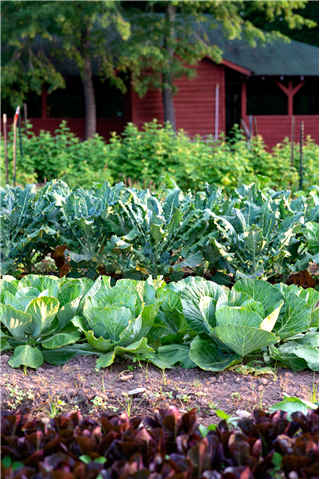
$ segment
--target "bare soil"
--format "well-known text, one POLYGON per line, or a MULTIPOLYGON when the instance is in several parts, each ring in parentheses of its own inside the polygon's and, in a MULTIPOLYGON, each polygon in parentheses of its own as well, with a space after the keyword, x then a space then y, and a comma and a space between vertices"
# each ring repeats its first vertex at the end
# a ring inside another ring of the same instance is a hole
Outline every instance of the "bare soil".
POLYGON ((78 357, 61 366, 53 366, 45 363, 36 371, 29 369, 26 377, 22 369, 12 369, 7 363, 10 353, 1 355, 1 389, 3 410, 16 410, 22 407, 29 407, 33 415, 43 419, 59 414, 79 410, 83 417, 89 416, 98 417, 102 411, 118 414, 131 407, 131 415, 136 416, 151 415, 155 408, 167 408, 174 405, 182 411, 197 407, 199 421, 206 426, 219 421, 213 409, 220 409, 232 415, 238 410, 245 410, 249 412, 257 408, 266 408, 282 400, 284 393, 311 401, 316 387, 317 400, 319 381, 318 375, 309 370, 295 373, 288 369, 277 368, 275 375, 267 374, 261 376, 245 375, 229 371, 214 373, 196 369, 186 370, 180 367, 165 371, 165 375, 154 366, 146 363, 134 364, 130 361, 116 361, 111 367, 97 372, 95 368, 95 357, 78 357), (144 388, 144 392, 127 396, 127 393, 137 388, 144 388))

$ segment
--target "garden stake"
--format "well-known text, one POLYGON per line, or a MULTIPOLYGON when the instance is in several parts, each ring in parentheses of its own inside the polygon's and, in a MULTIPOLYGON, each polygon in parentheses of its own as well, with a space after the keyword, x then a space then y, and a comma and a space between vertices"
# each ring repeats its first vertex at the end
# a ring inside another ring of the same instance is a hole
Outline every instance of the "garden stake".
POLYGON ((303 147, 304 129, 304 122, 301 122, 300 127, 300 190, 304 189, 303 188, 303 147))
POLYGON ((293 168, 294 160, 294 136, 295 122, 295 118, 296 117, 292 116, 292 123, 291 140, 291 165, 293 168))
POLYGON ((14 132, 13 151, 13 185, 15 188, 16 184, 16 138, 17 120, 19 115, 20 107, 18 106, 15 113, 14 118, 14 132))
POLYGON ((27 123, 27 105, 28 104, 24 103, 24 122, 25 130, 26 138, 28 139, 27 123))
POLYGON ((19 112, 18 120, 19 134, 20 151, 21 158, 23 158, 22 140, 21 127, 21 113, 19 112))
POLYGON ((256 137, 258 134, 257 121, 256 117, 253 118, 254 126, 254 133, 256 137))
POLYGON ((9 184, 8 165, 7 145, 7 115, 5 114, 3 114, 3 120, 4 136, 5 152, 5 156, 6 174, 6 184, 9 184))

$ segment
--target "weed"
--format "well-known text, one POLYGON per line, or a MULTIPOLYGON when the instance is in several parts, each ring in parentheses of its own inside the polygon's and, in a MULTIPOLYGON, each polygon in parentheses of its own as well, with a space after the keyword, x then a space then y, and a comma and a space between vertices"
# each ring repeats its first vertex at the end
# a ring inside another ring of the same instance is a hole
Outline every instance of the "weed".
POLYGON ((128 394, 126 394, 125 399, 125 404, 121 403, 118 399, 118 403, 124 408, 129 418, 133 412, 138 408, 142 401, 143 401, 144 397, 143 397, 137 405, 133 408, 133 396, 128 396, 128 394))
POLYGON ((56 399, 52 399, 50 395, 49 409, 44 407, 44 411, 46 411, 51 419, 58 415, 58 413, 62 411, 63 407, 67 405, 66 404, 64 401, 60 400, 60 396, 56 399))
POLYGON ((97 408, 100 408, 107 407, 107 403, 103 401, 103 399, 99 396, 95 396, 91 401, 93 404, 93 409, 90 410, 90 413, 95 412, 93 411, 97 408))
POLYGON ((193 382, 193 386, 196 387, 202 387, 202 383, 198 380, 194 380, 193 382))
POLYGON ((114 412, 115 412, 120 408, 112 405, 109 405, 108 408, 114 412))
POLYGON ((177 399, 178 397, 181 401, 185 402, 188 402, 190 399, 188 394, 179 394, 181 395, 177 395, 177 399))
POLYGON ((104 380, 104 376, 102 373, 102 390, 105 395, 105 387, 104 380))
POLYGON ((139 362, 139 366, 142 370, 145 376, 146 380, 148 380, 148 367, 149 363, 147 361, 147 365, 146 368, 143 367, 140 360, 137 362, 139 362))
POLYGON ((218 404, 211 402, 213 401, 209 401, 208 405, 211 410, 213 410, 217 409, 220 402, 219 400, 217 403, 218 404))
POLYGON ((162 369, 163 383, 166 387, 167 384, 165 374, 165 369, 162 369))
POLYGON ((241 396, 239 392, 235 392, 231 393, 231 400, 235 400, 239 401, 241 400, 241 396))
POLYGON ((317 391, 317 388, 315 378, 315 372, 313 376, 312 392, 311 393, 308 388, 308 391, 308 395, 310 402, 314 403, 316 402, 319 395, 317 391))
POLYGON ((264 393, 267 388, 266 388, 262 390, 260 396, 260 409, 263 409, 262 398, 262 397, 264 393))
POLYGON ((22 389, 18 389, 18 386, 12 387, 10 383, 7 383, 6 386, 8 388, 9 392, 9 397, 14 398, 13 405, 13 409, 19 405, 24 400, 28 400, 28 399, 32 400, 35 398, 34 394, 30 391, 26 391, 25 393, 22 389))

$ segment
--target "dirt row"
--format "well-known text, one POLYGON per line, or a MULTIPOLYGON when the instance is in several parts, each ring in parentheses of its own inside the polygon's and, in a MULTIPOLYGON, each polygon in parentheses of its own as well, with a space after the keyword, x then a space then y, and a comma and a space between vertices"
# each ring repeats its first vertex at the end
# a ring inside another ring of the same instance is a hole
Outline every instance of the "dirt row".
POLYGON ((26 377, 22 369, 12 369, 7 363, 10 353, 1 355, 1 396, 3 410, 15 410, 25 406, 31 408, 33 415, 44 419, 57 414, 79 410, 84 417, 90 415, 97 418, 101 411, 118 414, 126 410, 133 416, 151 415, 155 408, 165 408, 176 405, 182 412, 196 406, 200 422, 205 425, 216 423, 218 419, 214 409, 220 409, 232 415, 240 410, 249 412, 256 408, 266 408, 282 400, 285 393, 307 400, 318 399, 319 376, 308 369, 297 374, 287 369, 278 368, 274 373, 261 376, 247 375, 230 371, 214 373, 197 369, 185 370, 179 366, 163 372, 152 365, 144 363, 134 364, 130 361, 115 362, 110 368, 98 371, 95 367, 95 357, 78 357, 61 366, 44 365, 36 371, 29 369, 26 377))

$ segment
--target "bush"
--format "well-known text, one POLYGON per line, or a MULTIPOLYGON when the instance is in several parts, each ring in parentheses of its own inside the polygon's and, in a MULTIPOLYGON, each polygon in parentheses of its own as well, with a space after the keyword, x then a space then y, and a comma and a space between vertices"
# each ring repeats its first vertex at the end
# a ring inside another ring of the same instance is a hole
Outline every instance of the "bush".
MULTIPOLYGON (((48 132, 41 131, 38 137, 31 132, 28 139, 23 138, 23 159, 17 151, 17 184, 23 186, 28 183, 58 178, 65 181, 72 187, 79 185, 87 188, 94 182, 109 181, 113 184, 122 179, 130 186, 147 187, 153 186, 158 188, 162 181, 161 177, 167 173, 185 190, 197 191, 202 189, 205 182, 219 186, 229 193, 234 187, 253 182, 276 189, 299 190, 299 144, 295 144, 293 166, 291 166, 291 144, 287 138, 269 152, 260 135, 253 139, 250 148, 241 131, 236 126, 232 138, 220 137, 218 142, 212 136, 205 139, 199 136, 192 139, 182 130, 175 134, 169 125, 163 126, 155 120, 145 124, 141 132, 133 123, 128 123, 122 135, 113 134, 108 144, 98 134, 92 139, 82 142, 70 131, 64 121, 55 132, 55 137, 48 132)), ((303 189, 318 183, 319 170, 318 159, 320 149, 309 136, 304 143, 303 189)), ((12 184, 12 131, 9 135, 8 155, 10 168, 9 180, 12 184)), ((1 170, 3 186, 5 183, 5 166, 3 161, 1 170)), ((1 147, 2 158, 5 158, 3 141, 1 147)))

